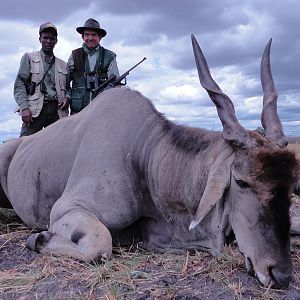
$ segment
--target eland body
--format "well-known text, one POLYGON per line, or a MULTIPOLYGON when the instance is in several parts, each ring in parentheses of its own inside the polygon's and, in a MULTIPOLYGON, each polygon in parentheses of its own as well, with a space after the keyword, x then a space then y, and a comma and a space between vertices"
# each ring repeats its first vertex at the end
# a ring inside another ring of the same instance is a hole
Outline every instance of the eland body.
POLYGON ((264 93, 262 123, 266 131, 265 137, 243 128, 237 120, 232 102, 221 90, 212 78, 208 66, 197 42, 192 35, 193 47, 201 85, 205 88, 216 107, 223 126, 223 132, 212 132, 207 130, 176 125, 168 120, 154 108, 153 104, 138 92, 123 87, 111 89, 100 94, 88 107, 78 114, 58 121, 44 130, 31 136, 8 142, 0 146, 1 205, 7 208, 11 205, 22 220, 29 226, 45 230, 28 237, 27 247, 38 252, 69 256, 87 261, 91 261, 102 255, 110 257, 113 243, 127 244, 136 241, 142 241, 145 248, 158 251, 184 251, 188 249, 206 250, 214 254, 220 253, 228 237, 233 233, 245 258, 248 271, 255 273, 259 281, 265 286, 286 287, 291 279, 292 269, 289 247, 289 198, 297 177, 297 164, 294 154, 284 148, 287 144, 277 112, 276 94, 271 74, 269 59, 270 41, 264 52, 261 68, 264 93))

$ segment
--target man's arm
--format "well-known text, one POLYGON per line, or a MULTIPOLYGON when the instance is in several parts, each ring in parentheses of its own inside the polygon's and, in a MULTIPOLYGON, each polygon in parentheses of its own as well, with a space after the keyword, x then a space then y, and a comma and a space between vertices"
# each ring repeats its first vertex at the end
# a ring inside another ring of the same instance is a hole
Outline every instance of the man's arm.
POLYGON ((108 67, 108 70, 107 73, 109 79, 111 75, 116 75, 116 77, 120 76, 117 64, 116 57, 116 55, 113 60, 110 63, 108 67))
POLYGON ((28 107, 28 97, 26 92, 25 83, 29 81, 30 79, 30 64, 29 57, 27 53, 25 53, 21 59, 19 70, 14 84, 14 97, 21 110, 27 109, 28 107))
POLYGON ((19 70, 14 84, 14 96, 15 100, 19 106, 21 111, 22 121, 26 123, 30 123, 32 120, 32 116, 30 111, 28 107, 28 98, 25 85, 30 79, 30 64, 29 57, 27 53, 25 53, 21 59, 19 70))

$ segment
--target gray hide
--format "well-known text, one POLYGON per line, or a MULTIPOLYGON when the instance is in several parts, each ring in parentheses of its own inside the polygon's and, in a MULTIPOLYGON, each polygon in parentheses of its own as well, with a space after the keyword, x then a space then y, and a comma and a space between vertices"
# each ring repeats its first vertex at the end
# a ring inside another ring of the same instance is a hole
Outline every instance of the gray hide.
MULTIPOLYGON (((294 210, 295 209, 298 216, 294 216, 291 220, 291 231, 290 229, 291 234, 296 235, 300 235, 300 206, 299 204, 294 206, 294 210)), ((299 136, 297 137, 289 137, 289 143, 288 148, 293 151, 295 152, 298 163, 300 160, 300 138, 299 136)), ((298 180, 296 186, 295 184, 294 194, 296 194, 299 198, 300 196, 300 170, 299 168, 298 175, 298 180)))
MULTIPOLYGON (((9 142, 0 146, 0 172, 1 184, 6 197, 0 193, 2 205, 11 204, 21 219, 28 225, 45 231, 29 236, 27 247, 38 252, 69 256, 90 261, 102 256, 110 257, 113 243, 129 244, 135 241, 143 241, 144 248, 159 251, 207 250, 214 254, 219 254, 227 238, 233 229, 241 250, 246 257, 248 271, 253 269, 262 285, 280 287, 288 285, 291 275, 288 238, 281 240, 276 225, 277 215, 264 215, 272 209, 268 206, 274 197, 261 187, 269 184, 275 192, 278 188, 277 181, 269 182, 263 175, 266 170, 254 158, 261 148, 276 149, 275 157, 285 155, 293 163, 293 158, 280 149, 276 141, 282 139, 284 133, 275 134, 265 110, 264 123, 269 125, 270 138, 266 139, 245 130, 237 121, 232 103, 211 78, 205 59, 199 53, 200 49, 194 38, 193 43, 201 84, 208 92, 217 109, 224 128, 223 132, 213 132, 206 130, 175 125, 158 113, 150 101, 138 92, 123 87, 119 87, 103 92, 85 109, 76 115, 62 119, 45 129, 31 136, 9 142), (257 172, 255 168, 257 162, 260 168, 257 172)), ((286 171, 287 181, 284 185, 284 202, 292 188, 294 170, 286 171)), ((288 235, 289 225, 287 220, 283 231, 288 235)), ((288 219, 288 211, 284 210, 284 220, 288 219)))

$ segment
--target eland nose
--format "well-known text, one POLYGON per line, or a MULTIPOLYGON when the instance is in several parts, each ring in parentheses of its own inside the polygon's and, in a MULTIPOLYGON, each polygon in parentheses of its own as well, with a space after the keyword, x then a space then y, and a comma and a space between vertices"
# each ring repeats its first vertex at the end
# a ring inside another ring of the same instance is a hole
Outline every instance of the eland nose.
POLYGON ((272 277, 273 283, 272 288, 279 289, 283 289, 288 287, 290 282, 292 278, 292 269, 291 267, 287 267, 284 271, 282 267, 283 266, 270 266, 269 268, 269 272, 271 279, 272 277))

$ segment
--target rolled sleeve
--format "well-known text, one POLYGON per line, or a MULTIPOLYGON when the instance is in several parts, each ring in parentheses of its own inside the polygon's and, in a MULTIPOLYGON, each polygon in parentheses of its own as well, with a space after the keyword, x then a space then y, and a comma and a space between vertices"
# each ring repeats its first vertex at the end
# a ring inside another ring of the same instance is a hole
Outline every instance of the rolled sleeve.
POLYGON ((116 59, 116 55, 113 60, 110 63, 108 67, 108 72, 107 70, 108 78, 112 75, 116 75, 117 77, 119 76, 119 72, 116 59))

